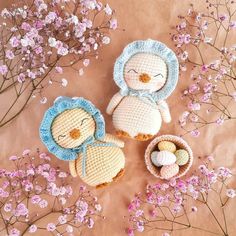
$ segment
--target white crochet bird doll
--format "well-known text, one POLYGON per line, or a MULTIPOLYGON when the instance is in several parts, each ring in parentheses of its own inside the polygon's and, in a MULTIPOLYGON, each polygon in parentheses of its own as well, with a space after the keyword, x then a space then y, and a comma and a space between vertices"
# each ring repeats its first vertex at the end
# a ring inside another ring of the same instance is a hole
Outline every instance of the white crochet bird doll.
POLYGON ((114 68, 114 79, 116 83, 120 88, 120 91, 113 96, 107 108, 107 113, 113 116, 113 123, 116 129, 116 134, 121 137, 128 137, 143 141, 147 140, 153 137, 161 129, 162 120, 167 123, 171 122, 171 117, 168 105, 165 100, 173 91, 177 85, 179 68, 178 61, 174 52, 163 43, 149 39, 144 41, 135 41, 126 46, 119 58, 116 60, 114 68))

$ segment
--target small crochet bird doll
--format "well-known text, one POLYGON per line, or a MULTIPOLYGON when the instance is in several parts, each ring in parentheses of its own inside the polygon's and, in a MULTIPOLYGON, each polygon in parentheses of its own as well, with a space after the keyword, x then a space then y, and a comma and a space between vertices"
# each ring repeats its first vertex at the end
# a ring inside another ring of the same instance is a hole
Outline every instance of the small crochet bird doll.
POLYGON ((79 175, 81 179, 89 185, 99 187, 105 186, 115 180, 123 174, 125 163, 125 158, 121 149, 124 145, 123 141, 120 140, 114 136, 105 133, 105 124, 104 119, 99 110, 89 101, 83 98, 78 98, 60 97, 55 100, 54 105, 47 110, 42 121, 40 128, 40 137, 51 153, 61 160, 69 161, 69 166, 72 176, 76 176, 79 175))
POLYGON ((150 139, 159 131, 163 120, 164 122, 169 123, 171 119, 169 108, 165 100, 172 92, 176 86, 178 79, 179 65, 175 53, 164 44, 160 42, 149 39, 144 41, 135 41, 126 46, 119 58, 116 60, 114 68, 114 80, 121 90, 113 96, 107 108, 107 113, 113 116, 113 123, 116 129, 117 136, 123 137, 128 137, 143 141, 150 139))

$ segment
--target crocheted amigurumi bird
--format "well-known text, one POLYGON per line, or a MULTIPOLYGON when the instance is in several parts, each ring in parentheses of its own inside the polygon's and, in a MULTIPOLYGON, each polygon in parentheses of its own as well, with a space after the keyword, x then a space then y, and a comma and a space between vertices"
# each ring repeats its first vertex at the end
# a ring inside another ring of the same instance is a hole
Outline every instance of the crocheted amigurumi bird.
POLYGON ((121 176, 124 172, 125 158, 121 149, 124 145, 123 141, 109 134, 105 134, 105 123, 103 117, 98 109, 89 101, 83 98, 78 98, 60 97, 54 101, 54 105, 47 110, 40 127, 40 136, 42 140, 47 147, 49 151, 61 160, 69 161, 69 166, 72 176, 75 176, 79 175, 83 181, 92 186, 100 187, 106 185, 121 176))
POLYGON ((171 121, 171 117, 167 103, 164 101, 172 92, 176 86, 178 79, 178 72, 179 67, 177 58, 173 51, 164 44, 160 42, 149 39, 144 41, 135 41, 126 46, 119 58, 116 60, 114 68, 114 79, 116 83, 120 88, 120 91, 113 96, 107 108, 107 113, 113 116, 113 123, 117 131, 116 132, 118 136, 128 137, 143 141, 151 138, 156 134, 157 134, 161 126, 162 120, 167 123, 171 121))

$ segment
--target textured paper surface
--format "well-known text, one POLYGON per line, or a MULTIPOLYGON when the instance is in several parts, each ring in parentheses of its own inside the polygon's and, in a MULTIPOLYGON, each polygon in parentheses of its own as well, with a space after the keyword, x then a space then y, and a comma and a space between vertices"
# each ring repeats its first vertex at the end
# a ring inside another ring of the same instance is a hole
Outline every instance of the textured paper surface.
MULTIPOLYGON (((41 150, 47 151, 39 139, 38 128, 41 120, 45 111, 52 103, 56 97, 60 95, 73 96, 81 96, 92 101, 101 111, 105 116, 107 132, 115 133, 111 121, 111 117, 105 114, 105 110, 108 103, 111 98, 118 90, 112 78, 113 67, 115 59, 119 56, 125 45, 134 40, 151 38, 159 40, 173 48, 169 35, 170 29, 177 21, 177 15, 183 13, 188 9, 189 1, 167 0, 108 0, 108 2, 116 11, 120 30, 118 30, 112 34, 112 43, 108 46, 104 47, 99 59, 97 61, 93 60, 91 65, 85 70, 85 74, 81 77, 75 72, 69 70, 62 76, 69 80, 69 84, 67 88, 50 87, 47 91, 48 104, 41 105, 37 99, 32 101, 22 114, 8 126, 1 129, 0 134, 1 162, 1 167, 8 167, 9 163, 7 157, 14 154, 21 154, 23 149, 28 147, 34 151, 38 146, 41 150)), ((127 205, 134 193, 142 191, 147 183, 154 183, 158 181, 147 171, 144 162, 144 151, 149 142, 141 142, 126 140, 125 150, 126 158, 126 171, 125 175, 120 182, 115 183, 106 188, 94 191, 103 206, 103 213, 106 217, 106 220, 101 220, 95 224, 95 228, 90 231, 85 229, 82 234, 88 236, 120 236, 125 235, 124 229, 127 222, 123 219, 123 215, 127 215, 127 205)), ((216 159, 217 166, 224 165, 235 169, 236 163, 235 131, 236 125, 234 121, 216 129, 216 126, 208 127, 198 140, 190 137, 186 138, 193 150, 195 159, 194 166, 199 164, 197 158, 202 155, 209 154, 213 154, 218 157, 216 159)), ((179 114, 183 111, 184 107, 183 103, 180 99, 180 92, 190 80, 186 77, 180 80, 175 91, 167 100, 170 107, 173 120, 171 124, 163 124, 162 128, 159 134, 180 134, 180 130, 177 124, 179 114)), ((216 223, 207 220, 208 216, 204 208, 200 208, 197 213, 192 219, 195 224, 212 230, 217 229, 216 223)), ((173 235, 185 235, 204 236, 210 234, 194 230, 192 231, 179 231, 173 235)), ((235 216, 235 203, 227 210, 227 217, 232 221, 235 216)), ((10 1, 6 1, 0 0, 0 9, 10 4, 10 1)), ((160 235, 162 234, 149 231, 142 234, 148 236, 160 235)), ((68 168, 68 163, 54 159, 67 170, 68 168)), ((235 223, 230 226, 231 236, 236 233, 235 223)), ((81 182, 79 178, 74 178, 74 185, 78 186, 81 182)), ((198 1, 193 1, 195 5, 201 7, 203 0, 198 1)), ((231 184, 234 189, 236 184, 231 184)))

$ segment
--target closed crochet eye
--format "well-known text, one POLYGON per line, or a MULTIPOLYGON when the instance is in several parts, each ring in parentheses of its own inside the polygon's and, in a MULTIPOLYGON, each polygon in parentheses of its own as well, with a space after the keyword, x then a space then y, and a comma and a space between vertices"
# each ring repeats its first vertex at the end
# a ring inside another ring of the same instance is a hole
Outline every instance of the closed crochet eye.
POLYGON ((153 76, 155 77, 159 77, 160 75, 163 79, 165 77, 160 73, 155 75, 153 76))
POLYGON ((127 71, 129 72, 128 73, 132 72, 137 73, 138 73, 135 69, 131 69, 127 71))
POLYGON ((63 138, 67 136, 65 135, 59 135, 57 139, 58 139, 58 141, 63 138))
POLYGON ((90 118, 85 118, 81 120, 81 124, 82 126, 84 122, 90 118))

